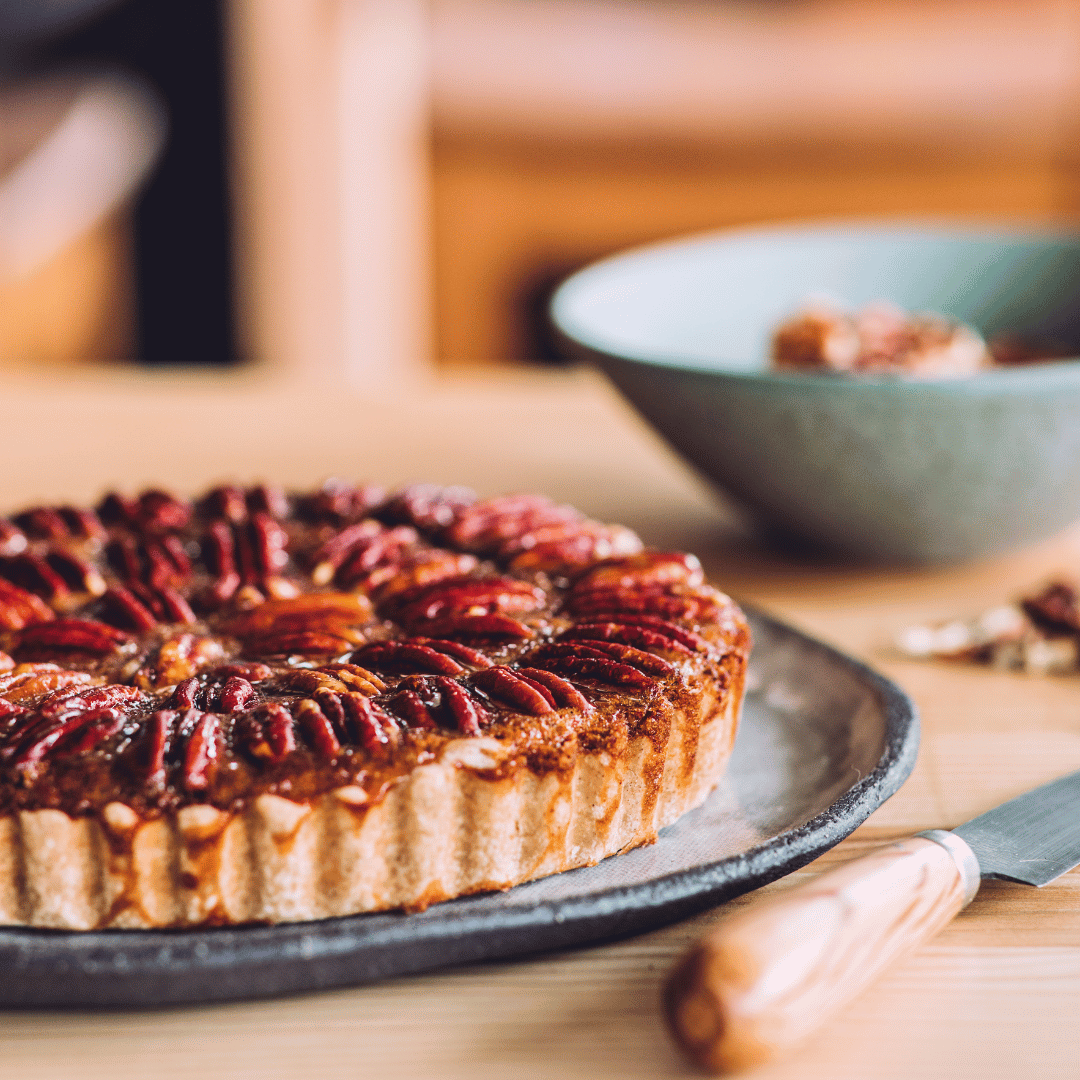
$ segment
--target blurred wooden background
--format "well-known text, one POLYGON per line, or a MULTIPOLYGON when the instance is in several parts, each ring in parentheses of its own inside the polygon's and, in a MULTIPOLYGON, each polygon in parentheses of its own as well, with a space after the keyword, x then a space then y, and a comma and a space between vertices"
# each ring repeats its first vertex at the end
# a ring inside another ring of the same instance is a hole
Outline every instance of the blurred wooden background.
MULTIPOLYGON (((245 356, 303 377, 373 385, 423 371, 431 358, 450 368, 541 359, 548 353, 539 317, 546 292, 558 277, 591 259, 631 244, 702 229, 781 219, 890 214, 1064 220, 1080 213, 1080 0, 228 0, 225 6, 232 100, 234 245, 245 356)), ((122 206, 80 232, 55 257, 15 279, 0 280, 0 355, 30 361, 131 355, 127 230, 122 206)), ((0 189, 21 151, 0 152, 0 189)))
POLYGON ((1073 150, 1080 127, 1080 6, 1071 0, 809 0, 797 3, 725 3, 595 0, 434 0, 433 216, 437 355, 450 364, 525 358, 538 352, 536 304, 550 280, 590 259, 631 244, 691 231, 776 219, 890 214, 1057 219, 1080 212, 1080 176, 1073 150))

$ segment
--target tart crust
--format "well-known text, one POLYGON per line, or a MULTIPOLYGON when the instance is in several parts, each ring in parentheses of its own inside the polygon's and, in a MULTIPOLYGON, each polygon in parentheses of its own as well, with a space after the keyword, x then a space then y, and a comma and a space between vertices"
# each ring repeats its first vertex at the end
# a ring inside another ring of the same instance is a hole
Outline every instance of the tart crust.
MULTIPOLYGON (((178 683, 148 687, 132 725, 91 751, 109 781, 97 781, 94 797, 71 801, 72 755, 54 764, 45 758, 0 774, 7 812, 0 814, 0 919, 2 923, 81 930, 299 921, 395 908, 414 910, 457 896, 501 888, 596 862, 656 839, 657 832, 703 801, 723 774, 735 737, 749 647, 747 624, 733 602, 702 583, 693 557, 647 552, 613 557, 601 543, 582 559, 580 542, 572 563, 561 548, 541 567, 514 568, 546 597, 523 642, 484 641, 468 621, 464 636, 446 631, 445 644, 467 639, 489 666, 458 676, 471 701, 464 712, 446 699, 427 704, 438 728, 416 731, 401 716, 400 697, 429 676, 385 674, 365 707, 396 731, 394 746, 346 749, 328 765, 300 736, 278 764, 266 765, 240 711, 229 735, 217 733, 220 774, 191 773, 191 749, 165 778, 116 781, 118 762, 146 757, 136 743, 164 705, 175 704, 178 683), (555 700, 533 680, 534 697, 500 698, 482 671, 534 672, 548 649, 582 705, 555 700), (608 646, 625 664, 604 659, 590 644, 621 635, 647 647, 608 646), (619 611, 603 611, 608 596, 622 597, 619 611), (223 774, 226 764, 244 778, 243 785, 223 774)), ((208 639, 223 643, 196 681, 223 659, 258 664, 223 631, 237 615, 231 608, 224 616, 210 614, 208 639)), ((325 667, 325 657, 302 653, 261 659, 288 666, 259 686, 325 667)), ((401 633, 385 618, 362 633, 360 656, 371 642, 433 640, 401 633)), ((33 758, 25 743, 8 739, 16 760, 33 758)), ((272 706, 297 713, 295 698, 273 698, 272 706)), ((493 581, 481 565, 472 581, 493 581)))

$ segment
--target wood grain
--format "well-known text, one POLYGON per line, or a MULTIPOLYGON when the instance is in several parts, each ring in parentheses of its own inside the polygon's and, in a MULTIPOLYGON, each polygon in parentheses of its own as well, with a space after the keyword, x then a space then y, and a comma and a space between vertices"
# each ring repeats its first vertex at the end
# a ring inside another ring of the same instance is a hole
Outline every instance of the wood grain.
MULTIPOLYGON (((896 570, 853 566, 767 546, 644 426, 598 377, 585 373, 447 377, 406 398, 321 393, 244 373, 232 377, 103 372, 91 379, 28 380, 5 374, 4 468, 0 470, 0 507, 93 497, 110 484, 130 489, 153 480, 190 491, 222 478, 280 477, 288 484, 309 484, 332 473, 397 482, 422 478, 470 483, 482 491, 544 490, 606 520, 625 520, 653 542, 697 551, 715 582, 869 661, 911 691, 922 714, 923 742, 916 770, 903 788, 848 840, 811 865, 753 894, 651 934, 586 949, 281 1000, 159 1011, 0 1014, 0 1076, 32 1080, 140 1080, 144 1077, 246 1080, 317 1076, 322 1080, 354 1080, 359 1075, 457 1080, 649 1078, 697 1075, 667 1036, 660 1006, 661 987, 681 955, 722 919, 884 843, 926 828, 951 827, 1042 780, 1080 767, 1080 678, 1043 679, 901 660, 891 651, 892 636, 910 622, 982 610, 1059 570, 1080 567, 1080 529, 1021 553, 958 569, 896 570)), ((992 880, 934 941, 899 961, 804 1044, 795 1057, 750 1074, 757 1080, 1063 1080, 1077 1073, 1076 1015, 1080 994, 1080 870, 1040 890, 992 880)))
POLYGON ((760 1064, 792 1050, 898 958, 933 937, 961 910, 964 900, 963 882, 951 854, 931 840, 916 837, 885 846, 768 901, 742 910, 701 941, 674 971, 664 996, 670 1025, 686 1052, 709 1071, 728 1072, 760 1064))

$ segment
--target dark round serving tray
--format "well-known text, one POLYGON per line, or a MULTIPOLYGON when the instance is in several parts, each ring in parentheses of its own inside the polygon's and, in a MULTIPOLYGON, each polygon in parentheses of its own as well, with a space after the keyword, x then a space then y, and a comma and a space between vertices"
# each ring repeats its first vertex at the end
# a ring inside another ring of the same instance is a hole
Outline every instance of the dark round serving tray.
POLYGON ((644 931, 739 895, 801 867, 848 835, 901 786, 913 767, 918 747, 918 718, 911 700, 894 684, 853 659, 763 615, 750 612, 755 641, 741 728, 725 779, 704 804, 661 833, 657 844, 584 868, 495 893, 440 903, 419 914, 379 913, 304 923, 191 930, 71 932, 0 927, 0 1004, 12 1006, 148 1006, 262 997, 359 983, 446 966, 558 949, 644 931))

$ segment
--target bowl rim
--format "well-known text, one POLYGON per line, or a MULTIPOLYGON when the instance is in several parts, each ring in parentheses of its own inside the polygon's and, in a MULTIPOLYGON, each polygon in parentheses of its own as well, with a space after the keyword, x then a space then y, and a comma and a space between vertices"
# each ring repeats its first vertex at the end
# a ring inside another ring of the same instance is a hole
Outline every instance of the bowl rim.
POLYGON ((621 264, 684 248, 708 247, 758 237, 805 237, 827 234, 874 235, 883 236, 919 233, 958 239, 1007 239, 1017 241, 1070 243, 1080 249, 1080 224, 970 218, 962 219, 922 216, 909 218, 873 217, 801 219, 758 225, 748 225, 695 232, 630 247, 591 262, 564 279, 551 295, 547 308, 547 322, 561 348, 576 358, 615 362, 754 385, 785 385, 794 389, 807 386, 828 387, 843 393, 888 389, 904 392, 996 393, 1000 391, 1046 389, 1059 382, 1071 385, 1080 379, 1080 355, 1049 362, 983 371, 970 376, 916 379, 889 375, 861 375, 857 377, 823 372, 757 371, 723 367, 709 367, 676 354, 645 356, 616 351, 591 339, 568 315, 569 299, 578 288, 621 264))

